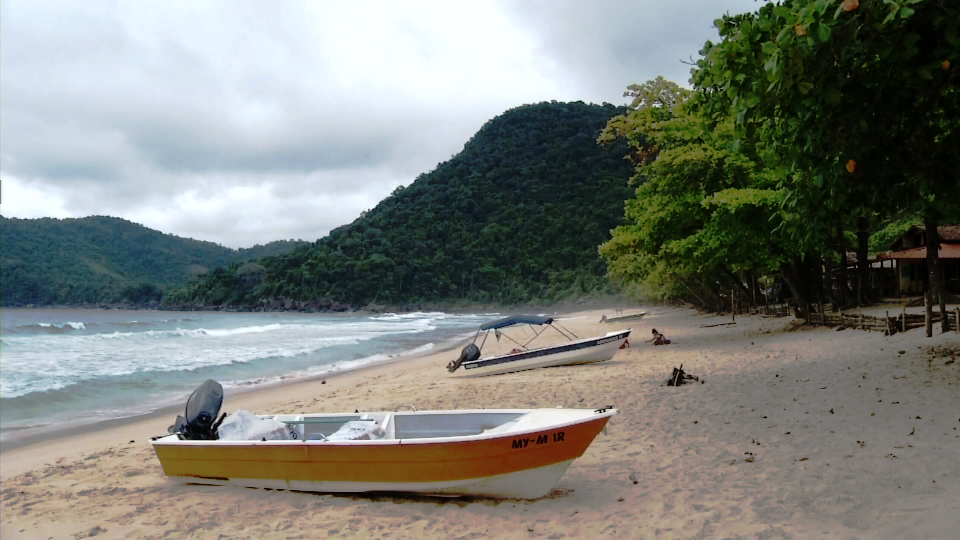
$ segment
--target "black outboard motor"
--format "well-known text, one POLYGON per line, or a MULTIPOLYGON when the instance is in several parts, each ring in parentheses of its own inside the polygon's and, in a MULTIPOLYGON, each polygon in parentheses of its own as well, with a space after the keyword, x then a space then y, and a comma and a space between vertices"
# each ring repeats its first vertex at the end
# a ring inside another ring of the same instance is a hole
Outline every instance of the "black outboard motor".
POLYGON ((450 362, 447 366, 448 372, 455 372, 463 362, 470 362, 479 358, 481 354, 479 349, 473 342, 464 347, 459 358, 450 362))
POLYGON ((186 405, 185 416, 178 416, 174 425, 169 428, 169 433, 178 433, 182 439, 195 440, 214 440, 218 439, 217 429, 226 416, 226 413, 217 420, 223 399, 223 389, 221 384, 209 378, 197 388, 188 399, 186 405))

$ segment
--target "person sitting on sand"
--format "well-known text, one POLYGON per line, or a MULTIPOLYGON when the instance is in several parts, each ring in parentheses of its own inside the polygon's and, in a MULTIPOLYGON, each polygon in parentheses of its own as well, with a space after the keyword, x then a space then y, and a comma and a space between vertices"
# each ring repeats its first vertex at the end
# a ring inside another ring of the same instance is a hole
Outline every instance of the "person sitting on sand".
POLYGON ((653 327, 652 332, 653 337, 648 342, 652 341, 654 345, 664 345, 672 343, 670 340, 666 339, 664 335, 660 333, 653 327))

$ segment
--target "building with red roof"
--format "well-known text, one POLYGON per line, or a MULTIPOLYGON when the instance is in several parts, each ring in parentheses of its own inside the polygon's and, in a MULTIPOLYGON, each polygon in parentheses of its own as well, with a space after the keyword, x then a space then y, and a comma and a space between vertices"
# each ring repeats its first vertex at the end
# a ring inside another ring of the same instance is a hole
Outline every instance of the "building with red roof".
MULTIPOLYGON (((911 228, 891 243, 889 251, 877 255, 876 261, 895 261, 900 295, 922 294, 926 290, 928 278, 926 257, 928 245, 926 227, 918 225, 911 228)), ((947 225, 936 228, 940 238, 939 254, 946 293, 960 294, 960 225, 947 225)))

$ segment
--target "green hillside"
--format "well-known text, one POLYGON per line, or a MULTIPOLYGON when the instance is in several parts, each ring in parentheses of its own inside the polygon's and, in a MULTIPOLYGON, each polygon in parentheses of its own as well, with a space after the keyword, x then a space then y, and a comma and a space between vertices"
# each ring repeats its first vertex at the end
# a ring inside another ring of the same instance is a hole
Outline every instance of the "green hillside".
POLYGON ((633 168, 622 158, 627 152, 625 144, 600 147, 595 140, 610 118, 625 111, 611 105, 553 102, 517 107, 486 123, 465 145, 462 152, 395 192, 349 225, 338 228, 312 246, 297 249, 293 253, 261 259, 256 265, 235 266, 206 274, 190 286, 170 294, 167 300, 185 303, 258 305, 280 297, 306 302, 330 301, 350 304, 473 301, 507 303, 559 299, 607 289, 606 270, 596 247, 610 238, 610 230, 622 223, 624 200, 632 196, 633 190, 627 183, 633 168))
POLYGON ((160 299, 163 290, 175 285, 181 285, 197 275, 231 263, 287 252, 303 242, 282 241, 237 251, 212 243, 182 238, 150 229, 120 218, 95 216, 83 218, 59 219, 52 218, 30 219, 0 218, 0 257, 0 285, 2 289, 2 305, 7 307, 27 305, 74 304, 123 301, 142 303, 160 299))

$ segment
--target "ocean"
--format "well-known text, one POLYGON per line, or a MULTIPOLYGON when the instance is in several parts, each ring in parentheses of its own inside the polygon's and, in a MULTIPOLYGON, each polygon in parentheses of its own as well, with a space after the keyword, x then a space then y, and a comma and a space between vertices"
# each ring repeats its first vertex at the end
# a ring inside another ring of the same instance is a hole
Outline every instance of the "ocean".
POLYGON ((66 426, 76 426, 146 414, 168 406, 184 405, 189 394, 207 378, 223 383, 225 393, 300 379, 314 378, 378 363, 412 357, 467 340, 480 324, 500 316, 495 313, 475 314, 417 313, 393 314, 309 314, 289 312, 251 313, 81 309, 0 309, 0 441, 13 441, 66 426))

